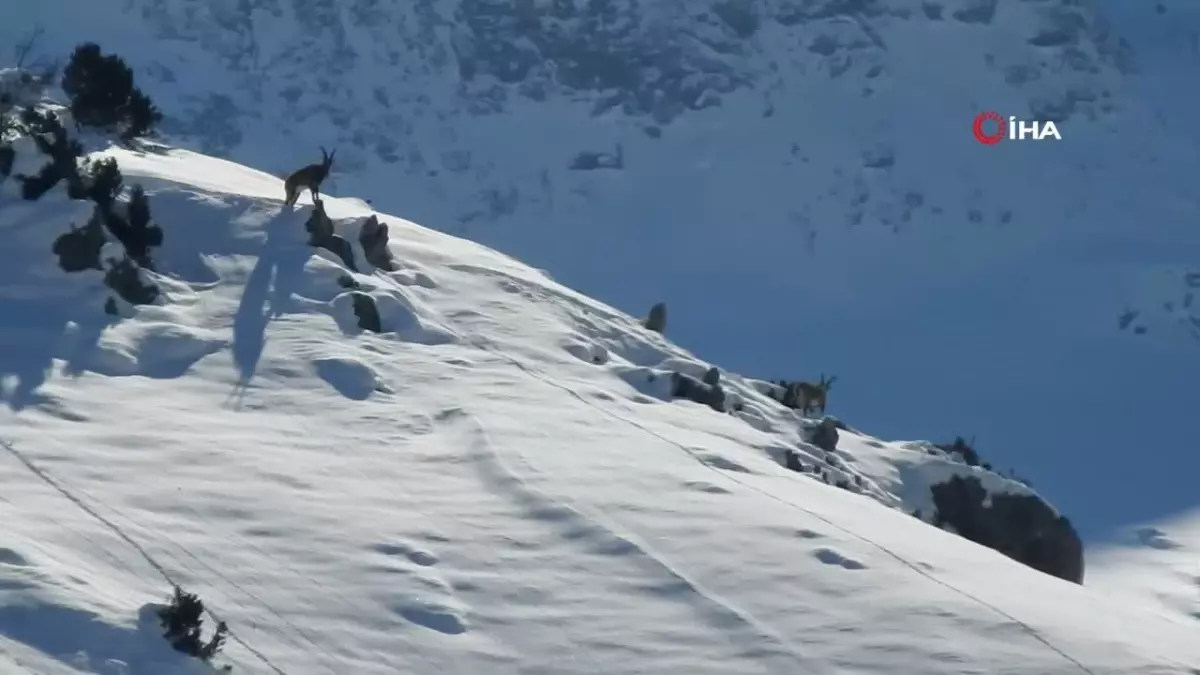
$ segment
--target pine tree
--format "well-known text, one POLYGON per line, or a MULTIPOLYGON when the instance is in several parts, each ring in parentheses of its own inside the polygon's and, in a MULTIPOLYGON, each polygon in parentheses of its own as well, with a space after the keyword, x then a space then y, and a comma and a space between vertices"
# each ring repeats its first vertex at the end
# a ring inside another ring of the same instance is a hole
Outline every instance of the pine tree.
POLYGON ((113 130, 123 127, 121 138, 126 141, 149 134, 162 117, 150 98, 134 85, 133 70, 116 54, 104 55, 97 43, 85 43, 77 46, 64 70, 61 85, 71 100, 71 113, 80 125, 113 130))

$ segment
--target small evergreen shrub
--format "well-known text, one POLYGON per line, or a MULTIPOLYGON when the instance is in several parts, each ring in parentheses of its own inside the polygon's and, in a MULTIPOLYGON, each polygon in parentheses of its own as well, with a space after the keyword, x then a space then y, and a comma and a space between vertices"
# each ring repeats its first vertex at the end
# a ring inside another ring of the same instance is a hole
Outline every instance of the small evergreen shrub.
POLYGON ((73 199, 83 199, 88 196, 79 170, 78 159, 83 153, 83 147, 78 141, 68 138, 66 130, 57 116, 52 112, 28 108, 20 112, 18 124, 20 129, 31 136, 41 152, 51 159, 35 176, 18 175, 17 179, 22 182, 22 195, 25 200, 36 201, 62 181, 66 180, 68 196, 73 199))
POLYGON ((165 637, 176 650, 193 657, 209 662, 223 647, 228 631, 226 623, 221 621, 213 635, 206 643, 202 637, 204 605, 197 595, 185 592, 180 587, 175 587, 174 594, 170 605, 160 610, 159 615, 165 637))
POLYGON ((61 87, 71 99, 70 109, 78 124, 102 129, 119 131, 121 139, 127 141, 149 134, 162 116, 148 96, 135 86, 133 72, 117 54, 104 54, 98 44, 89 42, 77 46, 63 72, 61 87))
POLYGON ((151 217, 148 198, 143 187, 139 184, 133 186, 126 212, 127 229, 123 238, 114 233, 123 244, 129 256, 142 267, 151 270, 155 269, 150 256, 150 248, 162 246, 163 240, 163 233, 160 227, 151 224, 151 217))
POLYGON ((119 166, 115 158, 108 157, 87 163, 86 167, 88 177, 87 196, 99 206, 106 213, 111 209, 113 204, 123 187, 123 176, 120 171, 119 166))

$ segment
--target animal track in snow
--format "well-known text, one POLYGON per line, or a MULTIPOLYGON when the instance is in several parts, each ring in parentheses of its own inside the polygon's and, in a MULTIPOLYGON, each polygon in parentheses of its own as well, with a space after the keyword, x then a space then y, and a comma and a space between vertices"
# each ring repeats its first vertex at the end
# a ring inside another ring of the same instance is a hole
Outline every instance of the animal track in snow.
POLYGON ((812 554, 820 561, 829 565, 837 565, 849 570, 859 570, 866 569, 866 565, 854 559, 848 557, 833 549, 827 548, 819 548, 812 554))
POLYGON ((740 464, 723 456, 713 453, 705 452, 697 453, 697 458, 704 463, 714 468, 723 470, 749 474, 753 473, 751 470, 740 464))
POLYGON ((393 544, 379 544, 373 548, 378 552, 390 556, 400 556, 419 566, 428 567, 436 565, 440 560, 435 554, 425 549, 406 543, 402 542, 393 544))
POLYGON ((698 480, 684 482, 684 486, 690 489, 711 494, 730 494, 730 490, 710 482, 698 480))
POLYGON ((428 601, 414 601, 403 603, 396 608, 396 612, 405 619, 417 625, 448 635, 459 635, 467 632, 467 625, 459 610, 445 603, 428 601))

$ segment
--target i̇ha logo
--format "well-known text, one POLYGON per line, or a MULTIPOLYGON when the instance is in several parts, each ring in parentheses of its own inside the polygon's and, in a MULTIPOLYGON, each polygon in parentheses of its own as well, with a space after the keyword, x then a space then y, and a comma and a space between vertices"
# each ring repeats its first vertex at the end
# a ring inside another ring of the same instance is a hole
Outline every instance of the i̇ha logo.
POLYGON ((1057 140, 1062 140, 1062 136, 1053 121, 1046 122, 1017 120, 1014 116, 1010 116, 1006 119, 994 111, 988 111, 978 115, 974 120, 973 131, 975 138, 981 143, 988 145, 994 145, 1005 139, 1014 140, 1043 140, 1050 138, 1057 140))

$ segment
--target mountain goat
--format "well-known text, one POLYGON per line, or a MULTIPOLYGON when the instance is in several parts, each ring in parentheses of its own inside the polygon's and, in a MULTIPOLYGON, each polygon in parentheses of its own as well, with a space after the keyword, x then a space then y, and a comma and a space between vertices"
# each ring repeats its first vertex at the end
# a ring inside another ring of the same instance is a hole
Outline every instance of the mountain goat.
POLYGON ((336 150, 332 153, 327 153, 325 149, 320 147, 323 157, 321 162, 307 165, 295 171, 285 179, 286 205, 290 206, 294 205, 302 190, 306 188, 310 190, 315 201, 319 196, 319 189, 321 184, 327 177, 331 168, 336 150))

